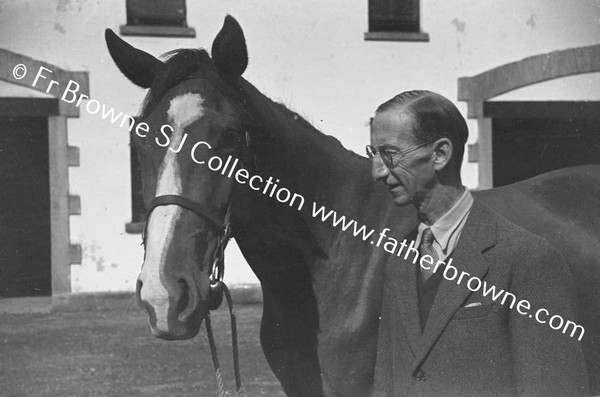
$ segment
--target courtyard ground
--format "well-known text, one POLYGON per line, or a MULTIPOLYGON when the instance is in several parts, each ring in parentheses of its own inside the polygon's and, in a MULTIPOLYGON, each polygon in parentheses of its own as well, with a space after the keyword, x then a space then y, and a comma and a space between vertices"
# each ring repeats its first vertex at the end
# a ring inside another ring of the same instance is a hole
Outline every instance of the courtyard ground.
MULTIPOLYGON (((216 396, 217 388, 204 325, 196 338, 185 341, 163 341, 151 336, 146 317, 132 304, 117 310, 16 314, 0 314, 0 396, 14 397, 29 396, 59 397, 80 396, 216 396)), ((259 343, 259 330, 262 305, 237 305, 240 357, 240 364, 246 396, 284 396, 281 386, 269 368, 259 343)), ((212 315, 214 331, 224 378, 230 395, 235 395, 234 375, 231 354, 231 337, 228 313, 224 306, 212 315)))

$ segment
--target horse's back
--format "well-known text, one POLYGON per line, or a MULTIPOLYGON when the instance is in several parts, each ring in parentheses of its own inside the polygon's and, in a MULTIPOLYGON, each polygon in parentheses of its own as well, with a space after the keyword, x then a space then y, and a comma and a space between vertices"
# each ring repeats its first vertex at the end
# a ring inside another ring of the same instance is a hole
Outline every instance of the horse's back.
POLYGON ((578 291, 579 323, 586 329, 582 342, 588 367, 592 391, 596 393, 600 392, 600 232, 600 165, 590 165, 562 169, 551 172, 508 186, 475 193, 486 205, 521 227, 545 238, 560 251, 569 265, 575 279, 578 291))

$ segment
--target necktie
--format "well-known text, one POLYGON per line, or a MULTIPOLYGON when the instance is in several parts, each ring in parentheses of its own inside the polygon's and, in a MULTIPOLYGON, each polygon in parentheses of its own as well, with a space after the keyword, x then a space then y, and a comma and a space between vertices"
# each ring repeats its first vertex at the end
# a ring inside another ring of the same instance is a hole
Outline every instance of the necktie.
POLYGON ((437 262, 439 258, 437 253, 433 246, 434 238, 433 233, 429 227, 423 230, 420 248, 420 252, 421 256, 427 255, 432 256, 434 265, 432 265, 430 269, 426 269, 420 266, 422 279, 427 280, 433 273, 433 267, 437 262))

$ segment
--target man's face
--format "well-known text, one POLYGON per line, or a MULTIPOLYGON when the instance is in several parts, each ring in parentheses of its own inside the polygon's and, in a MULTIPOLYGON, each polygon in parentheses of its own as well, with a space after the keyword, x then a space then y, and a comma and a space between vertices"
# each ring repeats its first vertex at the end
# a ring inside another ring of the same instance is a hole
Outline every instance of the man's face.
POLYGON ((371 124, 371 146, 375 148, 377 152, 383 151, 393 153, 394 165, 389 167, 384 163, 379 155, 374 156, 372 167, 372 174, 375 179, 381 181, 387 185, 391 193, 395 205, 403 206, 412 203, 417 205, 423 201, 435 180, 435 171, 432 161, 431 145, 427 145, 408 152, 403 156, 404 152, 421 144, 413 136, 414 121, 410 113, 395 109, 391 109, 380 113, 375 116, 371 124))

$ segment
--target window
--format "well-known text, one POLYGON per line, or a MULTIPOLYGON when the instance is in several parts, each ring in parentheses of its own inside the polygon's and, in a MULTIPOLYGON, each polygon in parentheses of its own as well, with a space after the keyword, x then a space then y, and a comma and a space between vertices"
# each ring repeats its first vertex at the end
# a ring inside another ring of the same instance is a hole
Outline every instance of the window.
POLYGON ((142 183, 141 168, 135 146, 132 141, 130 144, 130 161, 131 183, 131 202, 132 218, 131 222, 126 224, 126 231, 129 233, 141 233, 143 230, 146 218, 146 211, 143 198, 143 190, 142 183))
POLYGON ((120 27, 120 34, 125 35, 157 36, 168 37, 196 37, 195 29, 188 27, 186 19, 186 5, 185 0, 126 0, 127 24, 120 27))
POLYGON ((420 0, 369 0, 368 11, 369 15, 369 30, 365 35, 365 40, 381 40, 404 41, 429 41, 429 34, 420 31, 420 0))

